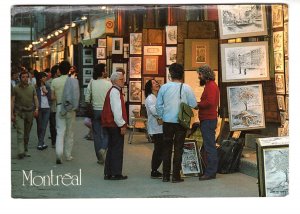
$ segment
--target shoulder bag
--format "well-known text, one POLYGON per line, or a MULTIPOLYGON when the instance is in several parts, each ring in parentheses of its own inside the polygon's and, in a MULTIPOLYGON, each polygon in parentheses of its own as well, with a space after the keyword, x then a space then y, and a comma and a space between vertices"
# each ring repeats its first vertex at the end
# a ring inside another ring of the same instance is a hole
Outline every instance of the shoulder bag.
MULTIPOLYGON (((178 121, 180 125, 186 129, 190 129, 191 117, 195 116, 194 115, 192 110, 190 106, 187 104, 183 102, 181 102, 179 108, 178 121)), ((181 94, 183 83, 181 83, 180 90, 180 101, 182 97, 181 94)))

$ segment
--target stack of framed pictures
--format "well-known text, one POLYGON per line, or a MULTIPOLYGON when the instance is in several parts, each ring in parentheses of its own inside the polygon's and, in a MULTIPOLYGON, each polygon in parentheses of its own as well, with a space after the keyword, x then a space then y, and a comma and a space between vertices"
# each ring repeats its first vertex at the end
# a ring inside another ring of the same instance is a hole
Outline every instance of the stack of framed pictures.
POLYGON ((198 176, 199 174, 203 174, 203 171, 202 166, 200 161, 198 152, 197 145, 196 141, 192 140, 186 140, 184 143, 183 147, 182 162, 181 164, 182 168, 182 173, 185 175, 191 175, 198 176))
POLYGON ((273 197, 284 196, 288 195, 289 191, 289 137, 272 137, 270 138, 257 138, 257 159, 259 179, 259 196, 264 197, 273 197))
POLYGON ((93 60, 93 49, 89 48, 83 48, 82 50, 83 54, 82 71, 82 85, 84 89, 84 93, 86 90, 86 88, 92 78, 93 70, 94 61, 93 60))

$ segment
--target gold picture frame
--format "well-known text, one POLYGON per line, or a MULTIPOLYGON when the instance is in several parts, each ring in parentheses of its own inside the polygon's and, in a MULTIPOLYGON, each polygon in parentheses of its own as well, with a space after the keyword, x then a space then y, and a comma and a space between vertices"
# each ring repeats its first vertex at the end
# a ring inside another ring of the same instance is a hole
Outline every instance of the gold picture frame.
POLYGON ((144 59, 143 64, 143 74, 158 74, 158 56, 144 56, 143 61, 144 59))

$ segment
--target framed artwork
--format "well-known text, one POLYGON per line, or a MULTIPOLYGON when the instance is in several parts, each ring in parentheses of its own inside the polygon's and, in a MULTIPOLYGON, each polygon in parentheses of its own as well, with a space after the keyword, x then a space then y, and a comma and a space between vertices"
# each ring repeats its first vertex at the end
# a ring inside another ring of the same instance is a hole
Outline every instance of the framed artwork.
POLYGON ((283 72, 282 71, 284 68, 284 56, 283 51, 274 51, 274 57, 275 71, 279 72, 283 72))
POLYGON ((284 71, 285 77, 285 82, 286 92, 285 90, 286 94, 289 94, 289 65, 288 60, 285 60, 285 73, 284 71))
POLYGON ((129 44, 124 44, 123 47, 124 51, 123 58, 129 58, 129 44))
POLYGON ((282 31, 276 31, 278 32, 274 32, 273 35, 273 50, 276 51, 282 51, 283 49, 283 36, 284 36, 282 31))
POLYGON ((142 90, 142 105, 146 104, 145 103, 145 98, 146 100, 145 95, 145 90, 142 90))
POLYGON ((92 78, 92 76, 84 76, 83 79, 83 86, 87 86, 88 85, 92 78))
POLYGON ((285 87, 284 74, 282 73, 275 73, 275 82, 276 90, 276 94, 285 94, 285 87))
POLYGON ((112 54, 123 54, 123 38, 112 38, 112 54))
POLYGON ((181 164, 182 168, 182 172, 184 175, 189 174, 198 174, 198 173, 202 174, 203 172, 199 159, 199 157, 197 151, 196 141, 194 141, 188 140, 190 141, 185 141, 183 147, 182 162, 181 164))
POLYGON ((264 108, 262 88, 262 84, 254 84, 252 85, 230 86, 227 89, 228 108, 229 116, 230 131, 243 130, 258 129, 265 128, 265 123, 264 108))
POLYGON ((130 54, 142 54, 142 33, 130 33, 130 54))
POLYGON ((106 39, 98 39, 98 47, 106 47, 106 39))
POLYGON ((166 83, 167 83, 171 81, 171 77, 169 73, 169 67, 166 67, 166 83))
POLYGON ((180 64, 184 64, 184 45, 182 44, 177 44, 177 51, 176 55, 177 59, 176 57, 176 62, 180 64))
POLYGON ((166 44, 169 45, 173 44, 177 44, 177 26, 166 26, 166 44))
POLYGON ((161 29, 146 29, 147 31, 147 41, 144 42, 148 43, 157 44, 162 44, 164 42, 163 37, 164 39, 163 35, 163 32, 165 32, 161 29))
POLYGON ((285 100, 286 107, 285 107, 287 115, 287 119, 289 119, 289 96, 287 96, 286 95, 285 100))
POLYGON ((284 23, 284 30, 283 41, 283 45, 284 55, 287 56, 288 56, 288 23, 286 23, 288 22, 284 23))
POLYGON ((221 44, 221 49, 222 71, 222 81, 225 82, 255 81, 266 80, 270 80, 269 73, 269 65, 268 46, 268 42, 262 41, 264 42, 255 42, 239 43, 225 44, 221 44))
POLYGON ((130 57, 129 60, 129 69, 130 67, 129 71, 130 73, 129 77, 132 78, 141 78, 141 67, 142 61, 141 63, 142 58, 140 57, 130 57))
POLYGON ((261 5, 218 5, 219 28, 220 38, 223 39, 243 37, 248 37, 262 35, 267 35, 267 28, 266 19, 265 6, 261 5))
POLYGON ((283 20, 282 5, 272 5, 272 27, 274 28, 283 27, 283 20))
POLYGON ((158 56, 144 56, 143 61, 144 59, 143 64, 143 74, 158 74, 158 56))
POLYGON ((129 84, 129 102, 141 102, 141 91, 142 93, 141 86, 141 81, 130 81, 129 84))
POLYGON ((97 59, 106 59, 106 48, 104 47, 100 47, 96 49, 96 55, 97 59))
POLYGON ((91 77, 93 73, 93 68, 83 68, 83 77, 91 77))
POLYGON ((277 95, 277 97, 278 109, 282 111, 285 111, 286 107, 285 104, 285 99, 283 95, 277 95))
POLYGON ((166 65, 171 65, 172 63, 176 63, 177 55, 177 48, 176 46, 174 47, 166 47, 166 65))
POLYGON ((84 48, 83 51, 83 57, 93 57, 93 52, 91 48, 84 48))
POLYGON ((159 84, 161 87, 164 83, 165 85, 165 81, 164 77, 154 77, 154 78, 159 84))
POLYGON ((285 126, 284 125, 287 120, 287 113, 282 111, 281 110, 280 115, 281 126, 285 126))
POLYGON ((191 39, 207 39, 216 38, 217 28, 216 30, 216 25, 214 21, 200 21, 202 22, 196 21, 189 21, 188 24, 188 38, 191 39))
POLYGON ((83 65, 93 65, 93 57, 83 57, 83 65))
POLYGON ((102 64, 100 63, 105 64, 106 64, 106 60, 98 60, 98 64, 102 64))
POLYGON ((159 55, 162 55, 162 46, 144 46, 144 55, 157 55, 155 56, 159 55))
POLYGON ((141 105, 134 105, 130 104, 129 107, 129 125, 132 125, 132 117, 134 117, 134 113, 132 112, 140 112, 141 110, 141 105))
POLYGON ((259 195, 262 197, 281 197, 285 196, 289 194, 289 137, 286 136, 284 137, 258 138, 257 141, 257 159, 259 179, 258 178, 259 188, 259 195))
POLYGON ((287 22, 288 20, 288 6, 289 5, 285 4, 283 6, 283 12, 284 22, 287 22))
POLYGON ((145 89, 145 86, 148 81, 154 79, 154 77, 143 77, 143 89, 145 89))
POLYGON ((111 73, 117 72, 115 71, 119 68, 125 69, 123 70, 125 71, 124 78, 124 82, 126 82, 127 78, 126 79, 127 73, 127 63, 112 63, 112 71, 111 73))

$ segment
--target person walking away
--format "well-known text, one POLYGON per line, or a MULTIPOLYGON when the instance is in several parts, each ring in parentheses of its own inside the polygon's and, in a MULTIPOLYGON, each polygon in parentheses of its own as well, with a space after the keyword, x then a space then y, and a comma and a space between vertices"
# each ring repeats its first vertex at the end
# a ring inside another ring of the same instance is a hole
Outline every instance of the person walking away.
POLYGON ((72 155, 72 151, 74 140, 73 125, 75 120, 76 114, 75 110, 78 108, 79 100, 79 87, 78 80, 74 78, 69 78, 68 73, 70 69, 70 63, 67 61, 62 61, 59 65, 59 71, 62 75, 52 81, 51 89, 52 93, 52 99, 56 101, 56 128, 57 132, 56 143, 56 164, 62 164, 63 155, 65 156, 67 161, 71 161, 73 159, 72 155))
POLYGON ((202 133, 204 148, 207 153, 207 166, 204 173, 198 180, 206 180, 215 179, 218 167, 218 156, 216 148, 215 134, 215 130, 217 126, 217 110, 219 103, 219 93, 220 95, 219 89, 215 81, 215 76, 211 68, 207 65, 203 65, 197 69, 198 74, 200 82, 200 86, 204 86, 204 90, 200 101, 198 105, 199 108, 198 117, 199 115, 201 133, 202 133))
POLYGON ((37 119, 37 128, 38 144, 37 148, 38 150, 42 150, 47 149, 48 145, 45 145, 45 143, 44 139, 50 115, 51 95, 51 90, 49 85, 46 85, 47 78, 47 74, 43 72, 40 72, 37 77, 37 84, 36 91, 39 103, 39 113, 37 119))
POLYGON ((147 127, 148 135, 150 135, 152 140, 153 140, 154 146, 151 163, 151 178, 162 178, 162 173, 157 170, 160 166, 162 162, 163 148, 163 129, 162 124, 158 124, 158 120, 157 122, 158 117, 155 106, 156 104, 156 97, 158 93, 160 86, 158 82, 156 80, 152 79, 153 80, 148 80, 148 81, 145 85, 145 98, 146 96, 145 104, 147 115, 148 120, 147 121, 147 127))
POLYGON ((20 73, 20 78, 21 82, 13 88, 13 92, 11 98, 11 118, 14 123, 15 121, 17 132, 18 155, 18 159, 22 159, 25 157, 30 157, 28 152, 28 148, 30 133, 32 127, 33 119, 34 115, 37 115, 38 113, 39 106, 35 88, 30 84, 28 82, 29 77, 29 73, 25 71, 20 73))
POLYGON ((163 182, 169 182, 170 180, 171 161, 173 144, 174 146, 173 165, 172 182, 175 183, 185 181, 181 177, 180 173, 181 169, 182 156, 183 152, 183 147, 187 131, 187 129, 180 125, 178 121, 179 107, 181 102, 184 102, 188 105, 193 108, 197 108, 197 103, 196 98, 190 86, 183 83, 183 77, 184 73, 183 66, 180 64, 174 63, 170 65, 169 70, 171 77, 171 81, 163 85, 160 89, 158 93, 156 105, 156 109, 160 122, 163 121, 163 136, 164 140, 163 165, 163 182), (182 84, 181 97, 180 94, 180 90, 182 84))
POLYGON ((106 129, 103 129, 101 122, 101 117, 104 103, 106 95, 109 90, 112 86, 112 83, 105 78, 106 74, 106 65, 101 63, 95 66, 93 74, 93 78, 88 85, 85 97, 85 102, 92 102, 93 108, 92 128, 93 132, 94 143, 94 147, 97 159, 97 163, 104 165, 106 152, 108 144, 108 135, 106 129))
POLYGON ((127 124, 127 115, 126 108, 123 95, 121 91, 124 86, 124 75, 120 72, 114 72, 111 76, 111 80, 113 85, 107 93, 104 103, 101 119, 102 127, 107 128, 108 136, 108 146, 104 170, 104 180, 123 180, 129 178, 126 175, 122 175, 123 161, 124 140, 124 136, 126 132, 127 124))

